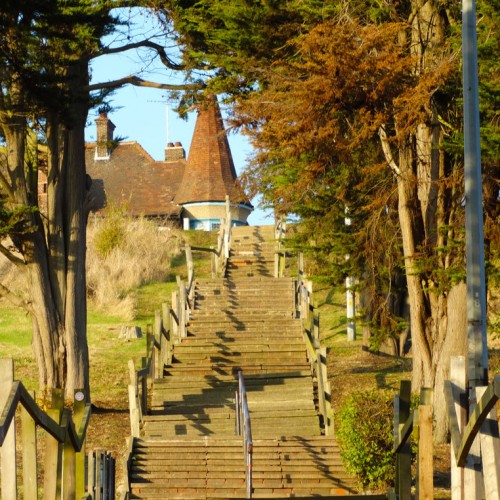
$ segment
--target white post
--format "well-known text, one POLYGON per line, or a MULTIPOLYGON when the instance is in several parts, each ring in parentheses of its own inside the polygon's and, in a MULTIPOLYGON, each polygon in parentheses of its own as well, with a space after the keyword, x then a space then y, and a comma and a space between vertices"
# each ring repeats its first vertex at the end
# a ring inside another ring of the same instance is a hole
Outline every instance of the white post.
MULTIPOLYGON (((354 288, 355 280, 351 275, 346 278, 346 296, 347 330, 347 337, 348 341, 356 341, 355 308, 355 295, 354 288)), ((351 221, 350 217, 345 217, 345 226, 351 226, 351 221)), ((349 212, 349 209, 346 206, 345 211, 346 216, 349 212)), ((351 257, 347 253, 345 257, 346 261, 351 257)))
MULTIPOLYGON (((485 498, 489 500, 500 500, 500 445, 499 430, 496 407, 493 407, 481 429, 480 440, 483 474, 485 494, 485 498)), ((484 386, 475 388, 478 400, 482 397, 487 388, 484 386)))

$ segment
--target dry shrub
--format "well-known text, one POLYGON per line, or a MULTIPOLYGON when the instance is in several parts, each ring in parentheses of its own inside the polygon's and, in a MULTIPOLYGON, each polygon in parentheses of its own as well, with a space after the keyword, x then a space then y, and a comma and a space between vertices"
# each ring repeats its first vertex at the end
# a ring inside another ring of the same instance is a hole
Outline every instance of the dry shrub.
POLYGON ((87 233, 87 281, 88 297, 98 309, 103 310, 110 314, 116 314, 130 320, 134 318, 135 306, 134 289, 149 282, 164 280, 169 275, 171 258, 181 252, 182 242, 181 233, 170 224, 159 226, 153 222, 144 218, 130 218, 117 211, 110 211, 107 217, 103 218, 93 216, 89 221, 87 233))

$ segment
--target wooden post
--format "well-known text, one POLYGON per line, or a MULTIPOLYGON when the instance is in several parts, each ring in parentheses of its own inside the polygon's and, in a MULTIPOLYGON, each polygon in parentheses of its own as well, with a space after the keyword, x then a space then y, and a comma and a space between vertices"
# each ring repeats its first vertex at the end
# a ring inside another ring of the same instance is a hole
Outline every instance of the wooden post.
MULTIPOLYGON (((500 447, 499 430, 496 407, 493 407, 486 420, 481 428, 480 439, 483 473, 485 493, 485 498, 489 500, 500 500, 500 447)), ((487 388, 485 387, 477 387, 476 392, 479 401, 487 388)))
POLYGON ((154 342, 154 336, 153 325, 149 324, 147 326, 146 348, 147 348, 146 358, 146 362, 144 364, 144 357, 143 360, 143 364, 141 368, 145 368, 147 365, 147 360, 151 358, 151 364, 150 369, 147 375, 147 380, 151 384, 155 376, 155 364, 154 351, 155 347, 154 342))
POLYGON ((139 437, 140 433, 140 409, 138 399, 138 383, 134 363, 131 359, 128 363, 130 378, 130 384, 128 385, 129 407, 129 413, 131 429, 131 437, 139 437))
MULTIPOLYGON (((396 483, 395 487, 399 500, 411 500, 411 446, 407 442, 396 456, 396 483)), ((404 380, 400 382, 400 391, 395 400, 395 412, 394 430, 395 436, 399 436, 399 429, 406 422, 410 415, 411 385, 409 381, 404 380)))
MULTIPOLYGON (((148 381, 149 375, 147 376, 141 376, 140 380, 141 384, 140 405, 140 417, 142 421, 142 415, 146 414, 147 409, 148 393, 148 381)), ((141 360, 141 370, 144 370, 147 366, 148 362, 147 358, 142 357, 141 360)))
POLYGON ((280 249, 278 244, 275 248, 274 259, 274 276, 275 278, 279 278, 279 260, 280 256, 279 255, 280 249))
POLYGON ((210 246, 211 252, 211 277, 212 279, 216 278, 216 264, 215 257, 216 259, 214 248, 213 246, 210 246))
POLYGON ((193 295, 194 289, 194 264, 193 260, 192 251, 190 245, 186 245, 185 250, 187 266, 188 276, 187 286, 189 298, 191 299, 193 295))
POLYGON ((187 322, 186 319, 186 289, 185 284, 181 281, 179 284, 179 325, 179 334, 180 338, 184 338, 187 336, 186 327, 187 322))
MULTIPOLYGON (((76 453, 68 433, 66 433, 66 437, 62 447, 63 451, 62 462, 62 498, 65 500, 72 500, 76 498, 76 486, 75 482, 76 476, 76 453)), ((64 425, 72 418, 69 409, 63 409, 63 421, 64 425)))
POLYGON ((153 344, 153 348, 152 346, 155 361, 154 364, 154 368, 156 368, 154 375, 156 379, 162 379, 163 369, 162 346, 164 342, 163 333, 162 311, 158 310, 155 310, 154 337, 155 341, 159 343, 160 348, 159 352, 153 344))
MULTIPOLYGON (((161 351, 160 358, 162 367, 170 364, 170 354, 172 342, 171 333, 171 324, 170 309, 167 303, 162 303, 162 321, 163 329, 160 342, 160 347, 161 351)), ((164 369, 160 370, 160 378, 163 378, 164 369)))
MULTIPOLYGON (((62 470, 62 454, 64 444, 59 442, 48 433, 46 437, 45 459, 44 500, 59 500, 61 496, 62 470)), ((64 398, 62 389, 53 389, 52 396, 51 408, 46 411, 47 415, 58 424, 60 424, 62 411, 64 407, 64 398)))
POLYGON ((416 421, 413 426, 418 426, 417 434, 418 436, 418 450, 417 465, 416 498, 419 500, 433 500, 433 452, 432 429, 432 390, 424 388, 421 391, 419 408, 416 411, 416 421))
MULTIPOLYGON (((23 472, 23 490, 25 499, 36 499, 38 494, 37 461, 37 451, 36 428, 35 422, 31 416, 23 406, 21 412, 22 438, 23 472)), ((31 397, 35 400, 35 392, 30 392, 31 397)))
POLYGON ((421 405, 418 409, 419 435, 418 450, 418 474, 419 478, 418 485, 418 500, 433 500, 433 454, 432 431, 432 406, 428 405, 421 405))
POLYGON ((87 483, 88 491, 90 498, 94 500, 96 497, 96 468, 94 451, 89 451, 88 456, 88 479, 87 483))
MULTIPOLYGON (((86 453, 85 446, 85 442, 84 442, 80 451, 76 452, 75 463, 76 467, 75 480, 76 498, 82 498, 85 492, 85 457, 86 453)), ((76 430, 80 425, 83 418, 86 405, 83 388, 79 390, 75 390, 75 394, 73 408, 73 419, 76 430)))
POLYGON ((173 339, 176 339, 173 341, 177 342, 179 338, 179 302, 178 291, 174 291, 173 293, 172 291, 172 297, 171 301, 172 305, 172 310, 177 319, 177 321, 174 320, 172 323, 172 328, 171 330, 173 339))
MULTIPOLYGON (((13 500, 17 499, 16 457, 16 431, 15 420, 13 420, 6 435, 3 445, 0 449, 1 477, 1 498, 5 500, 13 500)), ((11 388, 14 378, 14 365, 12 359, 0 359, 0 413, 8 401, 11 388)))

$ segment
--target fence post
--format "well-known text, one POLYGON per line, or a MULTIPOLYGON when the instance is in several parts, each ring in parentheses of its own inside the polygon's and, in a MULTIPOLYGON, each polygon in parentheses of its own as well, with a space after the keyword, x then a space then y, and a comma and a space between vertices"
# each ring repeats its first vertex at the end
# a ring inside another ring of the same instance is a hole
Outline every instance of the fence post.
MULTIPOLYGON (((38 492, 37 463, 37 451, 36 428, 35 422, 31 416, 23 406, 21 412, 22 440, 23 472, 23 490, 25 499, 37 498, 38 492)), ((29 392, 30 396, 35 400, 35 392, 29 392)))
POLYGON ((128 364, 130 377, 130 384, 128 385, 129 405, 129 414, 131 430, 131 437, 139 437, 140 433, 140 406, 138 402, 138 385, 137 376, 133 360, 129 360, 128 364))
MULTIPOLYGON (((53 500, 61 498, 62 468, 62 455, 63 443, 60 443, 48 433, 46 437, 45 460, 45 468, 44 491, 46 500, 53 500)), ((58 424, 60 424, 62 411, 64 407, 64 400, 63 391, 59 389, 53 389, 52 394, 51 408, 46 411, 47 415, 58 424)))
MULTIPOLYGON (((76 486, 75 482, 76 478, 76 453, 70 438, 69 433, 66 433, 65 440, 62 446, 63 453, 62 462, 62 496, 63 500, 72 500, 76 498, 76 486)), ((66 427, 68 422, 71 418, 71 413, 69 409, 65 408, 62 413, 62 421, 63 427, 66 427)))
MULTIPOLYGON (((85 443, 83 443, 81 450, 76 453, 76 467, 75 480, 76 498, 82 498, 85 492, 85 443)), ((83 419, 86 404, 84 391, 83 389, 75 391, 73 410, 73 420, 76 429, 78 429, 83 419)))
POLYGON ((194 279, 194 265, 191 247, 190 245, 186 244, 185 249, 187 267, 188 277, 187 285, 188 293, 189 298, 192 299, 194 292, 194 285, 193 287, 194 279))
POLYGON ((152 368, 155 368, 154 378, 158 379, 162 378, 163 368, 162 346, 163 342, 164 344, 162 330, 163 332, 162 311, 158 310, 155 310, 154 337, 154 343, 152 347, 152 351, 154 362, 152 368), (159 351, 156 347, 156 341, 159 345, 159 351))
POLYGON ((420 403, 414 418, 414 427, 417 431, 418 441, 417 473, 416 486, 416 498, 419 500, 432 500, 433 496, 433 453, 432 430, 432 403, 433 393, 431 389, 426 388, 422 388, 420 395, 420 403))
POLYGON ((186 288, 184 283, 179 280, 179 336, 184 339, 186 336, 186 288))
POLYGON ((160 345, 161 352, 160 354, 160 358, 162 366, 163 367, 160 374, 160 378, 163 378, 164 374, 164 366, 170 364, 170 354, 172 347, 172 329, 171 322, 170 309, 167 303, 162 303, 162 319, 163 331, 161 336, 160 345))
POLYGON ((179 331, 179 303, 178 290, 172 292, 172 296, 171 300, 173 313, 176 317, 176 321, 172 321, 172 328, 171 330, 173 339, 177 342, 180 336, 179 331))
MULTIPOLYGON (((1 492, 3 500, 15 500, 17 496, 16 461, 16 433, 15 420, 13 420, 6 435, 3 446, 0 448, 1 470, 1 492)), ((8 401, 11 388, 14 378, 14 367, 12 359, 0 359, 0 412, 8 401)))
MULTIPOLYGON (((399 500, 411 500, 411 447, 409 443, 405 443, 396 457, 396 482, 395 487, 399 500)), ((395 438, 399 436, 399 429, 406 422, 410 415, 411 385, 409 381, 404 380, 400 382, 400 392, 395 398, 394 425, 394 430, 395 438)))
POLYGON ((87 478, 88 476, 87 483, 87 490, 92 500, 95 500, 96 496, 96 465, 94 452, 93 450, 88 452, 88 458, 87 467, 88 471, 87 478))

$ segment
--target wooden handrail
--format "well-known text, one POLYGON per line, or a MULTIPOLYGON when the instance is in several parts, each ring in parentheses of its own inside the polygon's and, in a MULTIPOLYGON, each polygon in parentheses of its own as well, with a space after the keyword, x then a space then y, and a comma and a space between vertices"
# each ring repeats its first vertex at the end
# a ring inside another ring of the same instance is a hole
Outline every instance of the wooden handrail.
POLYGON ((63 413, 63 419, 64 425, 57 423, 41 409, 20 381, 13 381, 7 401, 0 416, 0 448, 3 444, 9 428, 15 416, 15 413, 19 404, 23 406, 38 426, 42 428, 55 439, 63 444, 68 436, 74 446, 75 451, 80 451, 84 443, 91 412, 91 405, 86 403, 82 419, 77 429, 71 417, 71 412, 66 408, 63 413))
POLYGON ((454 400, 452 383, 449 381, 445 381, 445 397, 448 409, 452 446, 456 460, 457 466, 461 467, 465 466, 466 459, 476 436, 480 430, 488 415, 500 398, 500 375, 496 375, 493 381, 489 385, 478 402, 469 418, 468 422, 463 433, 459 432, 458 421, 454 407, 454 400))
MULTIPOLYGON (((12 360, 0 360, 0 449, 2 461, 1 479, 2 497, 6 499, 17 498, 16 443, 15 417, 17 408, 22 407, 23 461, 24 492, 25 498, 34 498, 37 488, 37 476, 36 427, 42 428, 47 434, 46 457, 50 457, 50 465, 46 464, 44 488, 48 496, 55 495, 61 498, 82 498, 85 489, 84 474, 84 465, 81 455, 84 445, 91 412, 91 405, 77 397, 73 404, 73 410, 64 407, 63 390, 54 389, 52 395, 52 407, 46 413, 37 404, 35 398, 20 381, 14 380, 14 366, 12 360)), ((81 394, 81 391, 75 391, 75 395, 81 394)))
MULTIPOLYGON (((312 283, 306 279, 302 269, 299 268, 298 278, 296 282, 295 305, 297 313, 301 319, 303 336, 305 341, 308 359, 310 363, 312 372, 318 382, 318 395, 320 412, 323 418, 324 427, 326 435, 333 435, 334 431, 333 414, 333 410, 331 406, 331 392, 330 385, 327 378, 326 353, 326 348, 321 347, 319 336, 319 313, 317 312, 312 294, 312 283)), ((303 259, 299 256, 299 266, 303 259)))

